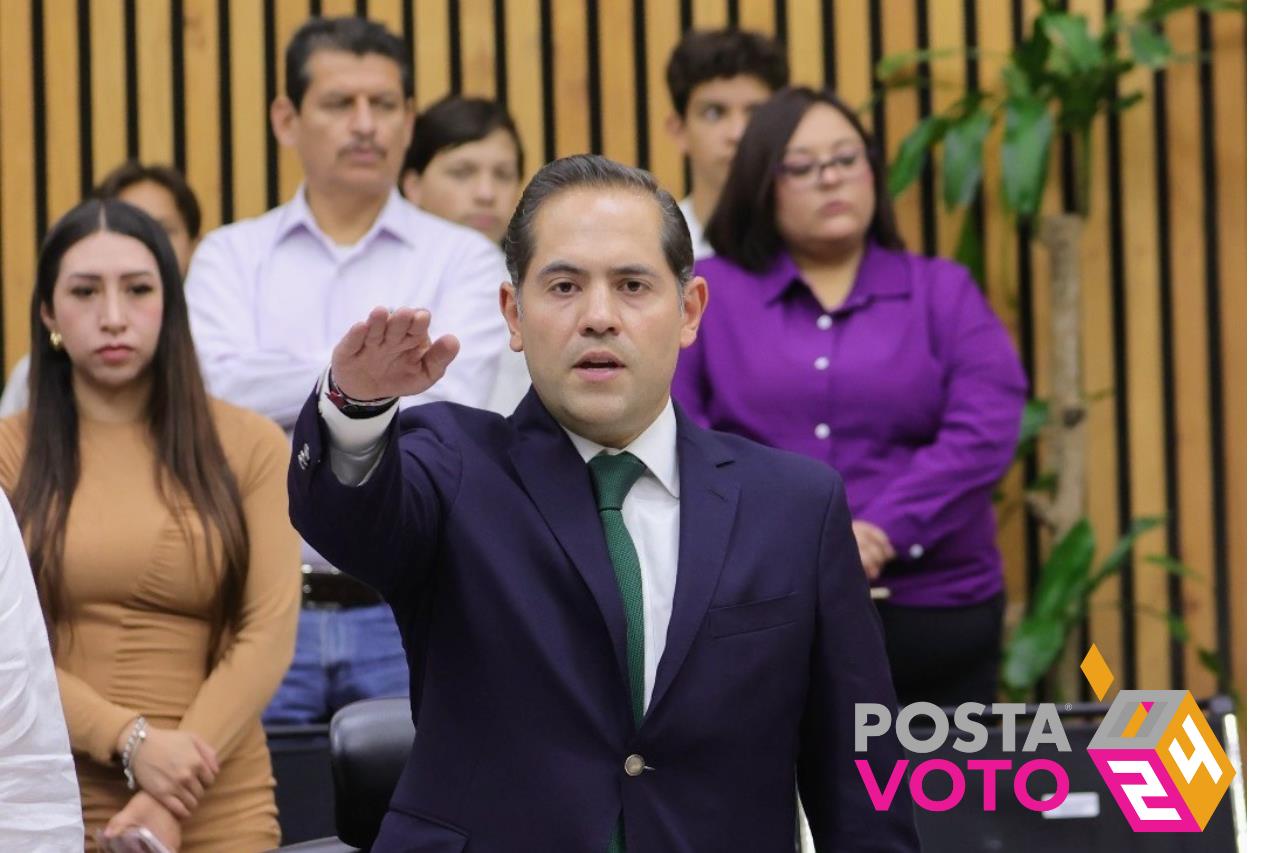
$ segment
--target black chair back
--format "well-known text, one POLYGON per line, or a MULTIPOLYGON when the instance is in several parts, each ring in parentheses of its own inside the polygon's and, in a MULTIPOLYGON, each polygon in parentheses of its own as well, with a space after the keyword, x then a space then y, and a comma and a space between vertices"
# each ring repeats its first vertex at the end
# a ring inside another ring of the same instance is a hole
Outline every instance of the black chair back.
POLYGON ((330 737, 335 803, 335 820, 337 835, 345 843, 362 850, 372 846, 389 805, 392 794, 410 754, 415 733, 408 698, 379 698, 359 701, 341 708, 333 717, 330 726, 330 737))

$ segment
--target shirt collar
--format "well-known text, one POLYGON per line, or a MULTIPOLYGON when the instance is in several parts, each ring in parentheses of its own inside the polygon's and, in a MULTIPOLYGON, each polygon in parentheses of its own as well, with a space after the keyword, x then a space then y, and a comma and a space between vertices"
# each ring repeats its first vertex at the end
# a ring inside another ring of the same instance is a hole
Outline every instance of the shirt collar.
MULTIPOLYGON (((910 293, 909 270, 902 253, 885 249, 872 239, 868 239, 855 278, 854 285, 841 309, 864 303, 878 297, 904 296, 910 293)), ((766 303, 778 300, 794 285, 804 281, 790 253, 784 250, 778 253, 774 263, 763 275, 761 282, 766 303)))
MULTIPOLYGON (((411 243, 412 228, 409 221, 413 213, 412 205, 393 187, 385 204, 367 233, 350 248, 357 249, 380 233, 387 233, 406 243, 411 243)), ((305 196, 306 187, 304 183, 285 205, 275 239, 277 243, 300 228, 304 228, 325 244, 332 246, 332 241, 319 227, 305 196)))
MULTIPOLYGON (((672 402, 669 398, 666 405, 653 423, 623 450, 632 453, 644 463, 648 473, 654 476, 667 492, 679 499, 679 481, 676 442, 677 436, 677 423, 672 402)), ((584 462, 588 462, 602 451, 611 453, 622 452, 604 446, 564 428, 567 434, 584 462)))

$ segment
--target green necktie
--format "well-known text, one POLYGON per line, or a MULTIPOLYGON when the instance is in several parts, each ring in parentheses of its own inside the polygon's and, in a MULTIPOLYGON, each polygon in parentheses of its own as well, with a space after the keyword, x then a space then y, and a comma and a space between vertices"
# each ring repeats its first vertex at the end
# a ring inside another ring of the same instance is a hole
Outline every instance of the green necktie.
MULTIPOLYGON (((628 670, 633 717, 638 727, 644 712, 644 625, 641 569, 634 543, 625 525, 621 511, 624 498, 646 467, 636 456, 626 452, 614 455, 602 452, 588 462, 607 546, 623 603, 627 629, 626 638, 628 670)), ((625 847, 621 816, 607 849, 607 853, 623 853, 625 847)))

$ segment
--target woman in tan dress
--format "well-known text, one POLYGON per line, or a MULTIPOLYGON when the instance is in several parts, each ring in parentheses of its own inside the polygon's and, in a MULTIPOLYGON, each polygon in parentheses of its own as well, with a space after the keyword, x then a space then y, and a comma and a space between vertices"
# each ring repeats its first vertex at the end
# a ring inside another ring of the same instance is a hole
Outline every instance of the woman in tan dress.
POLYGON ((299 599, 299 540, 288 523, 285 487, 288 447, 279 428, 255 414, 206 397, 192 344, 178 266, 164 233, 149 217, 121 201, 92 201, 79 205, 54 226, 42 247, 32 308, 31 407, 0 423, 0 477, 21 524, 54 647, 55 664, 81 791, 88 849, 98 829, 112 835, 134 825, 147 827, 174 850, 249 853, 274 848, 279 840, 270 761, 259 717, 291 660, 299 599), (122 760, 126 758, 137 789, 127 783, 122 760))

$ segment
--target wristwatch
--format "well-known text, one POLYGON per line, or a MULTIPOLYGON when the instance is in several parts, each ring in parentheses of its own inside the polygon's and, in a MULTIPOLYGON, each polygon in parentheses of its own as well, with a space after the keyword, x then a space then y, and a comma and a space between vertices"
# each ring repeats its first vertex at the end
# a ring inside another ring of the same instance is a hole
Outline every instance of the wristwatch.
POLYGON ((327 374, 325 395, 339 410, 344 416, 355 419, 364 419, 377 416, 389 410, 397 402, 398 397, 389 397, 373 400, 361 400, 350 397, 338 387, 334 381, 331 369, 327 374))

